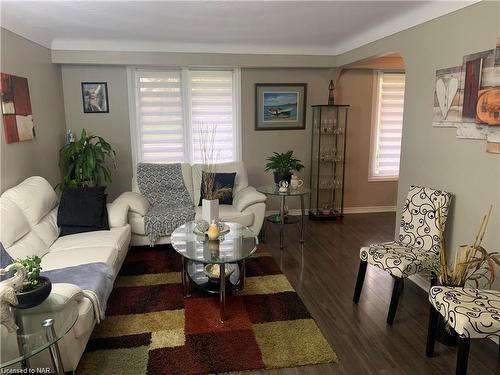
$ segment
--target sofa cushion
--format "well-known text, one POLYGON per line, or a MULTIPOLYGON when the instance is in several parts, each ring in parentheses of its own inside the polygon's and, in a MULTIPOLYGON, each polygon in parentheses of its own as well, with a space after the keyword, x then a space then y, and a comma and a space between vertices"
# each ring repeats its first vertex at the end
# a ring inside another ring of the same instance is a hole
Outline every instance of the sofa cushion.
POLYGON ((105 216, 102 211, 106 208, 106 196, 104 192, 105 187, 88 187, 76 188, 66 187, 62 193, 58 211, 57 222, 58 226, 71 226, 103 227, 103 220, 105 216))
POLYGON ((32 226, 36 224, 57 205, 57 196, 54 190, 48 182, 42 177, 35 176, 28 178, 18 185, 4 192, 1 196, 9 199, 19 207, 26 217, 28 221, 32 226))
MULTIPOLYGON (((216 189, 226 188, 231 190, 226 192, 223 196, 219 198, 219 204, 224 205, 232 205, 233 201, 233 194, 234 184, 236 172, 230 173, 215 173, 215 175, 211 192, 218 190, 216 189)), ((207 182, 209 174, 203 171, 202 176, 201 188, 201 194, 198 206, 202 206, 202 200, 205 199, 204 190, 206 190, 202 188, 207 182)), ((208 184, 212 184, 211 182, 208 184)))
MULTIPOLYGON (((236 176, 233 191, 233 195, 237 194, 239 191, 248 186, 248 181, 246 169, 242 161, 237 161, 233 162, 216 164, 215 168, 215 172, 229 173, 230 172, 236 172, 236 176)), ((199 202, 201 194, 200 192, 203 164, 194 164, 192 167, 192 175, 194 198, 194 202, 199 202)))
POLYGON ((41 265, 43 271, 68 267, 91 263, 102 262, 106 263, 112 267, 114 267, 118 256, 118 249, 111 247, 91 247, 87 248, 70 248, 63 251, 49 252, 42 259, 41 265))
POLYGON ((124 248, 130 239, 130 226, 126 225, 125 227, 113 228, 107 231, 98 231, 71 235, 58 238, 50 248, 50 253, 64 251, 70 249, 80 249, 82 253, 86 251, 85 249, 97 247, 108 247, 118 249, 124 248))
POLYGON ((42 257, 49 252, 48 247, 44 242, 34 231, 30 231, 24 236, 13 244, 13 245, 6 249, 7 253, 14 259, 23 258, 36 255, 42 257))
POLYGON ((41 219, 39 223, 35 225, 32 229, 42 240, 49 248, 59 236, 59 229, 57 225, 57 208, 54 208, 50 213, 41 219))
POLYGON ((11 246, 30 231, 30 226, 27 219, 19 207, 9 199, 2 196, 0 199, 0 228, 1 226, 0 235, 0 242, 7 248, 11 246))

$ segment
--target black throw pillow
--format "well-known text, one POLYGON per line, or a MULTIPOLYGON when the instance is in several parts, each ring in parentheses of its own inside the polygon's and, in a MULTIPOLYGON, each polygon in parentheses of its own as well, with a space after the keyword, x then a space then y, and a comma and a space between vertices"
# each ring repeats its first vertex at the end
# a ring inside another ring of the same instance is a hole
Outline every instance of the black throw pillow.
MULTIPOLYGON (((233 193, 234 183, 236 175, 236 172, 232 172, 230 173, 215 173, 214 190, 222 188, 228 188, 232 191, 226 193, 223 197, 219 198, 219 204, 228 205, 232 205, 233 201, 233 193)), ((199 206, 202 206, 202 200, 205 199, 203 186, 204 186, 206 178, 208 173, 204 172, 202 174, 201 191, 199 203, 199 206)))
POLYGON ((106 205, 108 196, 104 193, 105 187, 84 187, 82 188, 65 188, 63 191, 58 211, 58 225, 60 228, 60 236, 79 233, 103 230, 109 230, 108 214, 106 205))

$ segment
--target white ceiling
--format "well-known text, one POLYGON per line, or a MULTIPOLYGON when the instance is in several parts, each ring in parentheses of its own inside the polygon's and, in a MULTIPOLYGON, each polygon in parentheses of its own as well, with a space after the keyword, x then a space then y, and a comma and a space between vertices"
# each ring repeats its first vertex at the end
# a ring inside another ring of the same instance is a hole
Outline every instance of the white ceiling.
POLYGON ((1 26, 49 48, 61 50, 155 51, 186 52, 295 54, 338 54, 470 5, 475 1, 235 1, 27 1, 1 0, 1 26))

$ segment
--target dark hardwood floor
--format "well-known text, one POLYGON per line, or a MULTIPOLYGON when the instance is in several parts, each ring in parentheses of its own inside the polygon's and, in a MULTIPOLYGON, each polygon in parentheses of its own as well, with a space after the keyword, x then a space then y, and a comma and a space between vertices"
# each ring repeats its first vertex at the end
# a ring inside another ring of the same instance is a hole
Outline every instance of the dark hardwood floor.
MULTIPOLYGON (((364 286, 359 305, 353 305, 352 299, 359 262, 359 250, 362 245, 392 240, 394 236, 395 215, 391 213, 345 215, 344 221, 310 221, 306 219, 305 240, 303 247, 298 243, 298 227, 290 225, 285 228, 285 250, 279 251, 278 226, 268 225, 266 235, 266 245, 302 299, 328 341, 338 355, 339 363, 268 371, 256 371, 257 374, 455 374, 455 349, 436 343, 435 357, 431 359, 425 357, 425 349, 429 308, 426 292, 410 281, 406 281, 394 325, 388 327, 386 319, 392 288, 392 278, 384 271, 368 266, 364 286)), ((500 374, 500 363, 497 346, 489 340, 472 340, 467 374, 500 374)))

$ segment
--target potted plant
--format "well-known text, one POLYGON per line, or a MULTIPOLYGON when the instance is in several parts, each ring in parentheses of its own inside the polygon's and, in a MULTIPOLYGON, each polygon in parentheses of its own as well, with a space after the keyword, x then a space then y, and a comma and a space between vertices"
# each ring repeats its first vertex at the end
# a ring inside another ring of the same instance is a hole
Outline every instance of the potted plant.
POLYGON ((293 154, 293 151, 289 150, 288 152, 282 153, 274 152, 272 156, 271 156, 266 159, 268 162, 265 168, 266 171, 273 171, 274 175, 274 180, 277 185, 279 182, 285 180, 290 184, 292 174, 293 170, 298 172, 305 167, 301 162, 301 161, 295 158, 293 154))
POLYGON ((18 301, 16 308, 23 309, 31 308, 40 304, 47 298, 51 291, 51 281, 46 277, 40 276, 41 266, 41 259, 37 256, 32 256, 22 259, 18 259, 15 263, 20 263, 25 269, 27 273, 27 276, 21 289, 16 292, 16 294, 18 301))
MULTIPOLYGON (((444 286, 450 286, 463 287, 467 284, 473 284, 473 287, 478 288, 484 287, 490 289, 495 280, 496 274, 496 266, 500 266, 500 253, 496 252, 489 252, 481 245, 491 214, 492 206, 483 218, 479 229, 472 244, 464 245, 460 246, 456 255, 453 267, 449 267, 447 253, 444 240, 441 207, 438 208, 438 224, 440 243, 440 253, 439 260, 431 266, 431 271, 436 275, 438 284, 444 286)), ((449 327, 440 326, 438 330, 437 340, 442 343, 449 346, 453 346, 457 344, 457 334, 449 327)))
POLYGON ((61 185, 61 189, 67 186, 70 187, 95 186, 99 185, 102 181, 109 183, 112 181, 110 168, 106 162, 112 162, 114 168, 116 168, 115 161, 116 154, 109 143, 100 136, 88 134, 84 128, 81 133, 80 139, 69 143, 62 147, 60 151, 60 160, 59 165, 61 169, 63 178, 61 185))

